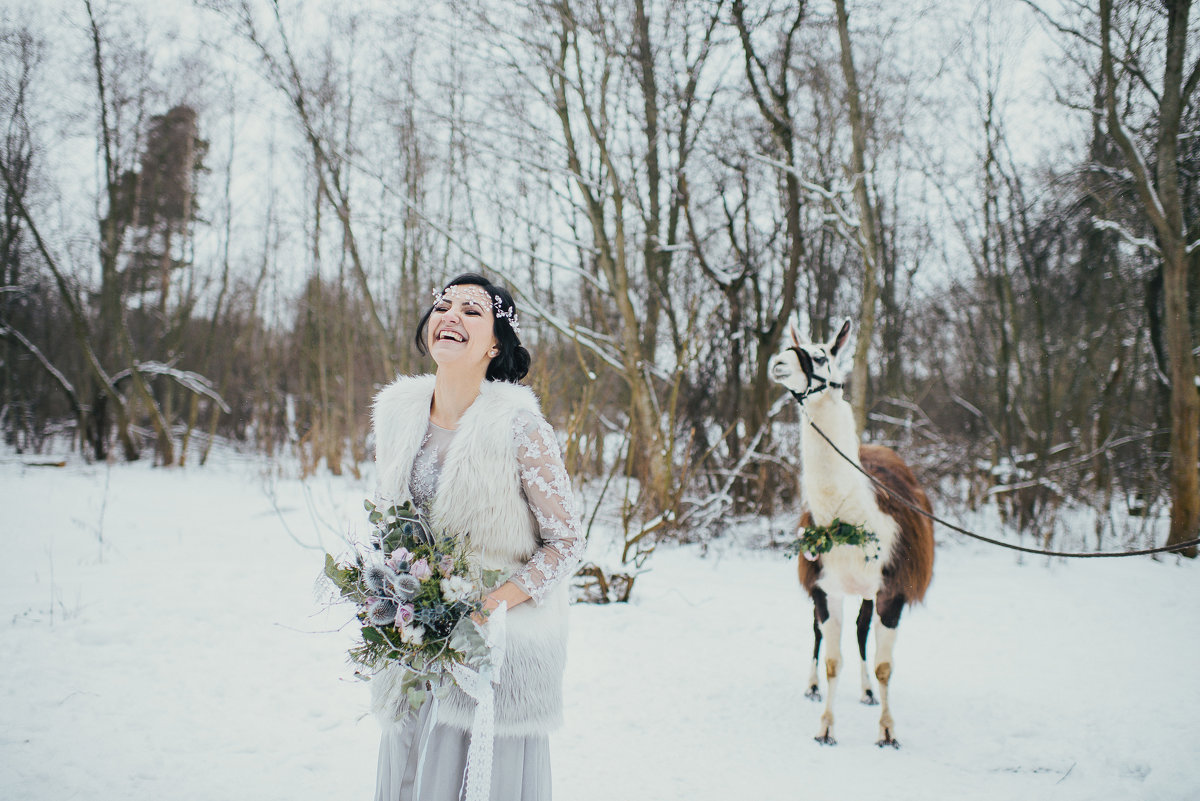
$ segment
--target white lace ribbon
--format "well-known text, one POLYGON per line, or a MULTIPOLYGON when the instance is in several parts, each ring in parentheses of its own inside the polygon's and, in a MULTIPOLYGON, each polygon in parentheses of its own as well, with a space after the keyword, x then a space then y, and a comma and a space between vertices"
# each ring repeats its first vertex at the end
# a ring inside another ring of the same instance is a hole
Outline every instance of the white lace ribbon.
POLYGON ((507 602, 503 602, 490 614, 487 622, 480 630, 489 648, 489 661, 475 669, 463 664, 453 665, 450 669, 451 675, 462 690, 476 702, 471 728, 462 801, 488 801, 490 795, 495 725, 495 697, 492 685, 498 682, 499 671, 505 659, 507 602))

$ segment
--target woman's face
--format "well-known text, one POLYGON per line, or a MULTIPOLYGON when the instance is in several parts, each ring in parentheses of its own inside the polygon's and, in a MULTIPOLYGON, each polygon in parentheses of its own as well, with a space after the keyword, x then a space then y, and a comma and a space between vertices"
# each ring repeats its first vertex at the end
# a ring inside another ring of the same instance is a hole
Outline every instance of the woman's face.
POLYGON ((498 344, 494 332, 494 314, 491 300, 484 288, 476 285, 456 285, 447 288, 435 301, 427 326, 427 344, 429 352, 439 367, 478 368, 485 372, 498 344))

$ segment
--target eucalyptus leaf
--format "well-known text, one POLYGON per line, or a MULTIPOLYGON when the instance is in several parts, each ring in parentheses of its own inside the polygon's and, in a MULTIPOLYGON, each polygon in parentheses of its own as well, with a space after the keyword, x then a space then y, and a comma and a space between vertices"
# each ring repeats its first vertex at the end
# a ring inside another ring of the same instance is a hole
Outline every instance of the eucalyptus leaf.
POLYGON ((325 554, 324 574, 344 595, 352 594, 355 590, 354 571, 349 568, 340 567, 331 555, 327 553, 325 554))
POLYGON ((490 651, 482 635, 472 620, 468 617, 462 617, 451 632, 448 642, 450 648, 460 653, 465 661, 472 664, 489 664, 490 651))
POLYGON ((878 539, 874 533, 868 531, 862 526, 835 518, 829 525, 823 526, 811 525, 802 530, 799 537, 785 549, 789 555, 804 553, 819 555, 829 552, 833 547, 842 545, 855 546, 863 549, 865 559, 878 559, 878 539))

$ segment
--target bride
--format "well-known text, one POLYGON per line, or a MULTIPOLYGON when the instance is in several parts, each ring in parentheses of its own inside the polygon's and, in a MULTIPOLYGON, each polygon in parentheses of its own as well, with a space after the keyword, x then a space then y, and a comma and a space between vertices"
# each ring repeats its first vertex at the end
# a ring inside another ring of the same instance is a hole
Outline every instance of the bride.
MULTIPOLYGON (((372 414, 381 492, 400 503, 409 499, 428 516, 435 530, 470 532, 466 544, 485 569, 500 569, 507 578, 485 598, 484 612, 507 604, 507 650, 495 687, 495 731, 490 798, 494 801, 549 801, 552 792, 547 733, 561 722, 567 626, 567 581, 577 566, 584 547, 571 487, 553 430, 541 414, 533 391, 517 383, 528 371, 530 356, 520 344, 518 318, 511 294, 478 274, 463 274, 449 282, 422 318, 416 332, 416 347, 436 361, 436 375, 400 377, 377 394, 372 414)), ((384 724, 377 771, 376 801, 458 801, 462 795, 474 701, 456 686, 448 696, 411 714, 397 692, 399 671, 385 671, 371 680, 373 706, 384 724)))

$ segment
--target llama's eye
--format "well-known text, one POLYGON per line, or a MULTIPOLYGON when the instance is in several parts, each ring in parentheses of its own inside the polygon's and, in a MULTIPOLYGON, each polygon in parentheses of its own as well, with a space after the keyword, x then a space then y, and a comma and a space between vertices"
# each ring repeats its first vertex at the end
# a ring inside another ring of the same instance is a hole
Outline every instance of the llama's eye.
POLYGON ((813 355, 811 358, 815 364, 825 364, 827 361, 827 357, 820 355, 813 355))

